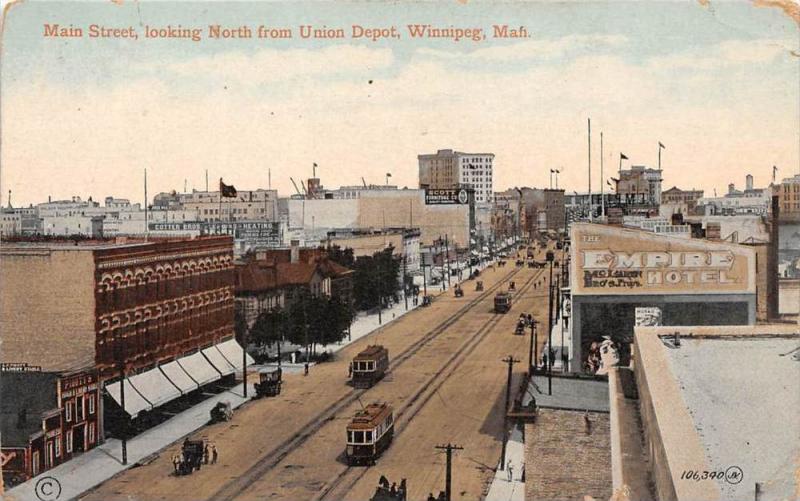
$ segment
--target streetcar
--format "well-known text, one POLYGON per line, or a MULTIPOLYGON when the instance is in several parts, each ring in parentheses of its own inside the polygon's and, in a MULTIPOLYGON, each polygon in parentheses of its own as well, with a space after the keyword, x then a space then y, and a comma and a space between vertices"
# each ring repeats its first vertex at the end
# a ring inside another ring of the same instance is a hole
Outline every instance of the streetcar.
POLYGON ((389 364, 388 354, 388 350, 381 345, 371 345, 355 356, 352 362, 352 379, 354 388, 368 388, 372 386, 384 376, 389 364))
POLYGON ((504 313, 508 312, 511 308, 511 294, 500 292, 495 295, 494 304, 494 309, 496 313, 504 313))
POLYGON ((377 459, 388 448, 392 441, 394 428, 393 409, 390 405, 384 402, 370 404, 358 411, 347 426, 346 456, 348 465, 352 466, 361 464, 374 465, 377 459))

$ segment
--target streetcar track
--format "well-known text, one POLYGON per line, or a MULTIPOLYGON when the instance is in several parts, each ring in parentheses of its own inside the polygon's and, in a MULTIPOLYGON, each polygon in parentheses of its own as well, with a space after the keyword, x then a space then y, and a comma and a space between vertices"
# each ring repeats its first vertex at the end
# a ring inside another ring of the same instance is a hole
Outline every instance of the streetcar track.
MULTIPOLYGON (((472 337, 463 344, 443 365, 437 372, 432 375, 420 386, 418 391, 409 399, 397 413, 395 419, 395 430, 393 440, 401 434, 427 403, 453 374, 457 371, 468 357, 487 337, 498 323, 504 318, 500 315, 494 315, 483 324, 472 337), (413 411, 407 419, 402 419, 414 405, 413 411)), ((323 500, 337 489, 342 493, 349 492, 362 477, 366 474, 370 467, 364 468, 357 468, 348 465, 332 479, 328 481, 312 501, 319 501, 323 500), (341 484, 350 472, 356 472, 346 484, 341 484)), ((529 279, 517 292, 520 296, 530 289, 534 280, 539 278, 541 271, 529 279)))
MULTIPOLYGON (((249 487, 254 481, 263 476, 277 465, 294 450, 305 442, 340 412, 358 400, 360 396, 370 390, 367 388, 353 391, 339 399, 318 413, 294 434, 265 454, 252 466, 246 471, 217 490, 210 498, 215 500, 232 501, 249 487)), ((485 291, 466 304, 445 320, 429 331, 420 339, 407 348, 390 362, 386 374, 390 373, 405 362, 425 346, 462 318, 465 313, 482 302, 523 268, 515 268, 508 273, 485 291)))

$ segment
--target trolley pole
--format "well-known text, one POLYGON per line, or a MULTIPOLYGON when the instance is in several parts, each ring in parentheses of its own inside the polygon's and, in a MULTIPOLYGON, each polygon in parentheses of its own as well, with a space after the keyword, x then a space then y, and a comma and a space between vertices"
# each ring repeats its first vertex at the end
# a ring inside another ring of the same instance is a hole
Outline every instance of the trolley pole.
POLYGON ((446 450, 446 472, 445 495, 445 501, 451 501, 451 497, 452 469, 452 452, 455 450, 463 450, 463 447, 455 445, 449 443, 445 446, 437 446, 434 448, 441 450, 446 450))
POLYGON ((511 383, 512 377, 513 364, 521 361, 517 359, 510 355, 502 361, 508 364, 507 382, 505 406, 503 412, 503 438, 502 445, 501 470, 505 470, 505 463, 507 445, 508 411, 510 400, 511 383))

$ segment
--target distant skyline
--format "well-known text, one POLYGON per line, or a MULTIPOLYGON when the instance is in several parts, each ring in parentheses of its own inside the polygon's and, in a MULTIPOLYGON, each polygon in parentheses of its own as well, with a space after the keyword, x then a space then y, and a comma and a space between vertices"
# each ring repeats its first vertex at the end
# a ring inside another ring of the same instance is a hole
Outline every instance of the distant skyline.
POLYGON ((101 201, 106 195, 143 202, 143 168, 148 168, 149 198, 160 191, 204 189, 206 168, 212 191, 220 177, 241 189, 267 188, 267 169, 272 171, 272 186, 285 196, 295 192, 288 177, 309 178, 315 161, 324 186, 382 184, 387 171, 397 186, 417 187, 417 155, 445 149, 495 153, 495 191, 517 186, 549 187, 550 168, 560 168, 559 188, 587 192, 587 118, 592 118, 592 189, 600 191, 600 130, 604 133, 604 178, 617 173, 620 151, 630 158, 623 165, 657 166, 658 142, 662 142, 663 187, 695 188, 722 195, 730 181, 743 188, 746 174, 753 174, 757 188, 770 184, 773 165, 778 165, 778 181, 800 172, 800 24, 778 8, 757 7, 745 2, 500 3, 444 1, 440 2, 207 2, 24 2, 8 9, 3 29, 0 87, 0 199, 5 207, 10 188, 14 206, 79 196, 101 201), (344 27, 348 34, 351 25, 404 27, 409 24, 479 27, 490 32, 486 42, 409 39, 381 41, 344 40, 108 40, 42 37, 45 22, 86 27, 92 23, 123 27, 166 26, 247 25, 344 27), (491 25, 525 26, 532 37, 518 40, 491 38, 491 25))

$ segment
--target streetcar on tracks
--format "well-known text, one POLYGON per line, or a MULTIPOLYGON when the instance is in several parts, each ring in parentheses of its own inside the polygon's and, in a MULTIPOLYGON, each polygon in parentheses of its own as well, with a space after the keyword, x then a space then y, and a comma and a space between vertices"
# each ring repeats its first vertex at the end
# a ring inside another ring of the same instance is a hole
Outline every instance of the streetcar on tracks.
POLYGON ((494 304, 494 311, 497 313, 504 313, 508 312, 511 308, 511 303, 512 297, 510 293, 500 292, 495 295, 494 304))
POLYGON ((394 425, 393 408, 387 402, 370 404, 358 411, 347 426, 346 455, 348 465, 374 465, 379 457, 389 446, 393 440, 394 425))
POLYGON ((381 345, 370 345, 365 349, 354 357, 352 363, 352 380, 354 388, 369 388, 384 377, 386 371, 389 365, 388 350, 381 345))

